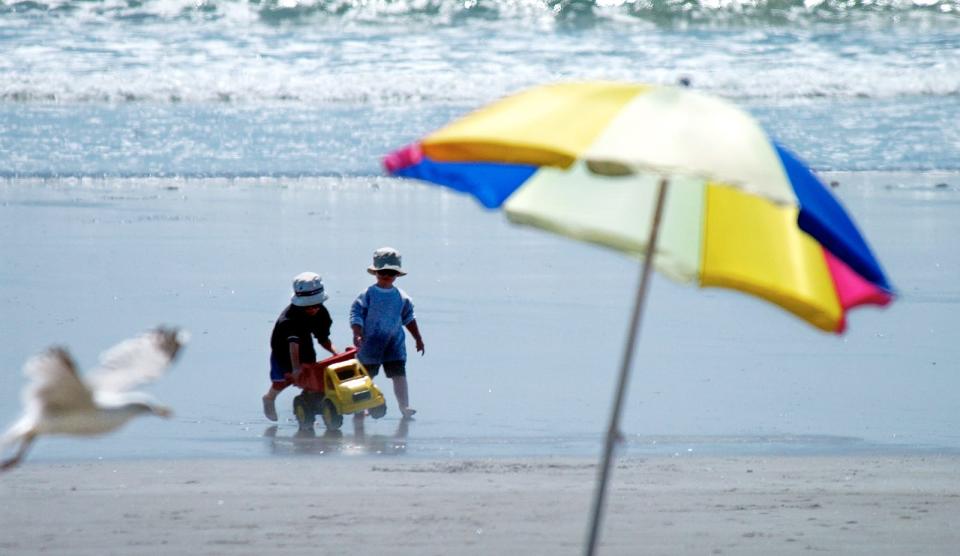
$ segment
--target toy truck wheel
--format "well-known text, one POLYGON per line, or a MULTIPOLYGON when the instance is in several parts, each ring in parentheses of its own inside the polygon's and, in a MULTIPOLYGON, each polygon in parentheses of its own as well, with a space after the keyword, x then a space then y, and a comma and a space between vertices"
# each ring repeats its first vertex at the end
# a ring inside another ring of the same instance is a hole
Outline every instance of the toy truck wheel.
POLYGON ((312 400, 307 399, 306 394, 302 394, 295 397, 293 401, 293 410, 296 418, 301 429, 306 428, 312 428, 315 420, 315 414, 312 400))
POLYGON ((387 409, 386 404, 384 404, 377 406, 373 407, 368 410, 369 414, 372 418, 377 419, 384 417, 386 413, 387 409))
POLYGON ((325 425, 328 430, 338 430, 342 426, 343 416, 337 410, 333 402, 325 398, 320 404, 320 413, 323 419, 325 425))

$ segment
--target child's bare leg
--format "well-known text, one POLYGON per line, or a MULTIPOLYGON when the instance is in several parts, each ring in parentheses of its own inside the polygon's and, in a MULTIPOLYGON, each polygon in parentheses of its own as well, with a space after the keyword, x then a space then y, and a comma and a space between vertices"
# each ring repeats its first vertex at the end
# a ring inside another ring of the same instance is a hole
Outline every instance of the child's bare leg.
POLYGON ((406 418, 412 417, 412 415, 416 413, 416 410, 409 407, 408 388, 406 377, 402 375, 393 377, 392 379, 395 395, 402 415, 406 418))
POLYGON ((271 421, 277 421, 278 419, 275 406, 275 400, 277 396, 281 391, 271 386, 267 393, 262 397, 263 407, 263 411, 266 418, 271 421))

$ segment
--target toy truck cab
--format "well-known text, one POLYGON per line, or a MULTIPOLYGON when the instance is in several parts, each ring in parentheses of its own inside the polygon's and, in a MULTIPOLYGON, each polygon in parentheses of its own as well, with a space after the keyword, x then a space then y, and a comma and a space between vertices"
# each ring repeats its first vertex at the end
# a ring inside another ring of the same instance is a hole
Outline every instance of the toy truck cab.
POLYGON ((378 418, 383 416, 386 410, 384 397, 374 383, 364 366, 356 358, 327 366, 324 375, 325 397, 331 401, 340 414, 356 413, 368 409, 372 417, 378 418))
POLYGON ((343 415, 367 411, 374 418, 382 418, 386 413, 385 397, 373 381, 365 367, 355 357, 357 349, 352 347, 345 351, 319 362, 307 365, 293 382, 304 391, 293 400, 294 411, 301 428, 312 427, 316 416, 321 416, 327 429, 336 430, 342 426, 343 415))

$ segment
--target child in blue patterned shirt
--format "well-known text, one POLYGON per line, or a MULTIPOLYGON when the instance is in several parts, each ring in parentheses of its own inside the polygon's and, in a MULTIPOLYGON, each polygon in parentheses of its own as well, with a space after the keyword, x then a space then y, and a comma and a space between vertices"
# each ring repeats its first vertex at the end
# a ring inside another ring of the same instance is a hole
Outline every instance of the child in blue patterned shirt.
MULTIPOLYGON (((360 294, 351 306, 350 319, 354 344, 359 349, 358 358, 373 377, 377 375, 382 364, 386 376, 392 380, 394 391, 403 419, 410 419, 417 410, 410 407, 405 365, 406 355, 404 327, 410 332, 416 343, 416 350, 422 354, 426 351, 414 314, 413 301, 404 291, 394 286, 395 279, 406 274, 401 267, 401 257, 398 251, 387 246, 374 251, 373 264, 367 271, 376 276, 376 282, 360 294)), ((363 414, 356 414, 361 419, 363 414)))

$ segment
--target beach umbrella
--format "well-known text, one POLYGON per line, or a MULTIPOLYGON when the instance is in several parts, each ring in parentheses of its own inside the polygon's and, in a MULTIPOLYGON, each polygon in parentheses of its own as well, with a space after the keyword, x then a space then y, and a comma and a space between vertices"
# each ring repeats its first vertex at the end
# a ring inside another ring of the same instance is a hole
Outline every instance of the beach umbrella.
POLYGON ((865 304, 886 305, 893 291, 876 258, 844 209, 812 171, 791 152, 770 138, 751 116, 728 101, 685 88, 616 82, 575 82, 539 86, 494 102, 387 156, 383 164, 391 175, 421 179, 474 195, 487 208, 503 208, 509 220, 605 246, 642 258, 641 272, 617 382, 594 499, 586 553, 592 555, 597 541, 619 420, 652 267, 677 281, 740 290, 774 303, 821 330, 843 333, 848 309, 865 304))

